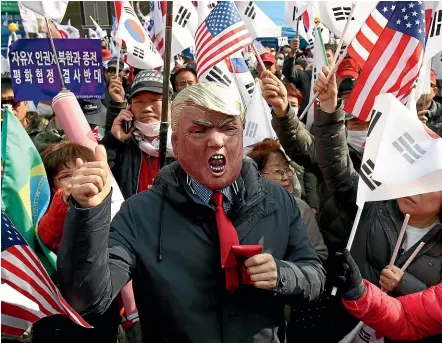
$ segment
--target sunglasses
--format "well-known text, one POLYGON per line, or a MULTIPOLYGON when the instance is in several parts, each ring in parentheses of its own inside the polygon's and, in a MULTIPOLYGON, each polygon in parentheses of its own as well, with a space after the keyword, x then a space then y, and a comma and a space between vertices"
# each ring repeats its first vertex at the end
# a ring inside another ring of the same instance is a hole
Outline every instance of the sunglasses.
POLYGON ((8 99, 1 99, 1 107, 3 110, 3 105, 10 105, 15 109, 19 107, 22 103, 24 101, 16 101, 12 98, 8 99))

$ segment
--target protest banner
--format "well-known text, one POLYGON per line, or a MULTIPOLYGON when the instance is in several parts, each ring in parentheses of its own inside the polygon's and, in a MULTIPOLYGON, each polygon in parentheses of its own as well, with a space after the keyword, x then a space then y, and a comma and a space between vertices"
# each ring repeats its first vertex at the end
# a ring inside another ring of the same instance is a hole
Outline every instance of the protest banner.
MULTIPOLYGON (((43 39, 20 39, 11 45, 9 56, 10 65, 15 101, 32 101, 51 100, 60 92, 60 78, 56 68, 55 56, 51 49, 49 40, 43 39)), ((86 99, 104 99, 104 91, 101 49, 100 40, 72 39, 56 39, 54 42, 65 86, 79 98, 86 99)))

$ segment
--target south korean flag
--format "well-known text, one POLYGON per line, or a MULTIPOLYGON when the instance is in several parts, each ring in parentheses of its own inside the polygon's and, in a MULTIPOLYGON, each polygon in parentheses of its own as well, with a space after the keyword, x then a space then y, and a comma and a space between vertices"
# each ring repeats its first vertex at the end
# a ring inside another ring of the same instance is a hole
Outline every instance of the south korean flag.
POLYGON ((195 49, 195 42, 194 38, 198 27, 198 15, 197 11, 191 2, 181 1, 174 1, 173 8, 173 24, 172 33, 173 37, 172 41, 171 52, 172 56, 174 56, 188 48, 195 49))
POLYGON ((442 2, 436 1, 429 1, 424 3, 425 13, 425 17, 426 21, 430 23, 428 33, 427 42, 425 48, 424 60, 427 60, 438 54, 438 52, 442 51, 442 2))
POLYGON ((127 63, 136 68, 143 69, 153 69, 163 65, 163 61, 157 50, 154 46, 149 36, 145 31, 133 9, 129 2, 125 1, 122 9, 118 27, 115 36, 115 41, 121 45, 123 40, 125 42, 127 50, 127 63))

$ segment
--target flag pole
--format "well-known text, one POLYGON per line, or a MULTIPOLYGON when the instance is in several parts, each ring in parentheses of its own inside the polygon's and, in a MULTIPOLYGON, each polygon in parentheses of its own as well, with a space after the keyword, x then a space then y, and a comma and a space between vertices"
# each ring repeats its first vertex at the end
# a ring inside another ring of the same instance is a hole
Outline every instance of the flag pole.
POLYGON ((251 45, 253 50, 260 65, 264 72, 266 69, 265 65, 260 56, 253 42, 252 43, 251 45))
POLYGON ((168 1, 167 6, 165 36, 164 65, 163 82, 163 89, 162 110, 160 130, 159 159, 159 165, 160 169, 165 166, 167 147, 167 139, 169 124, 168 118, 169 108, 169 83, 170 73, 171 51, 172 32, 173 10, 173 1, 168 1))
POLYGON ((62 90, 66 89, 62 75, 61 69, 58 58, 57 52, 54 44, 51 30, 49 26, 49 22, 47 17, 45 17, 45 21, 46 21, 49 38, 52 49, 56 63, 56 64, 60 79, 62 90))
MULTIPOLYGON (((338 67, 345 57, 346 55, 345 51, 341 52, 342 46, 344 41, 343 38, 348 30, 349 24, 353 15, 355 8, 355 1, 353 1, 352 4, 352 8, 350 14, 348 18, 341 37, 335 54, 332 68, 326 80, 328 82, 333 74, 335 73, 338 67)), ((319 95, 319 94, 317 91, 307 106, 303 111, 299 117, 300 120, 303 120, 308 111, 311 107, 316 99, 319 95)))
POLYGON ((116 45, 118 53, 117 58, 116 75, 117 81, 119 77, 120 61, 121 45, 119 42, 118 42, 116 42, 116 45))

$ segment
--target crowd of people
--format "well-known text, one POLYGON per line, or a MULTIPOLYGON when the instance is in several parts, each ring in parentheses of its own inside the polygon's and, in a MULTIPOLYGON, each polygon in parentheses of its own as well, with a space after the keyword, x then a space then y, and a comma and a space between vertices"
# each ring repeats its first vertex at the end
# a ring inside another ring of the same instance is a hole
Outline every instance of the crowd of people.
MULTIPOLYGON (((49 102, 42 102, 37 106, 23 101, 15 102, 11 79, 1 77, 1 104, 11 104, 14 114, 26 130, 41 155, 52 193, 52 200, 38 227, 39 240, 57 256, 57 273, 52 277, 68 303, 92 325, 93 329, 81 328, 63 316, 47 317, 34 324, 32 331, 33 342, 199 342, 318 342, 337 343, 356 326, 359 320, 372 327, 385 342, 411 340, 422 342, 440 342, 442 338, 442 191, 365 204, 351 253, 345 249, 356 213, 356 198, 359 172, 370 122, 362 121, 341 110, 361 71, 348 55, 329 79, 329 68, 324 68, 312 88, 312 51, 308 47, 301 51, 299 38, 289 44, 260 54, 266 70, 253 57, 246 61, 272 113, 271 123, 278 139, 269 137, 243 151, 243 130, 247 120, 243 103, 237 92, 213 82, 198 82, 195 57, 189 53, 176 56, 169 86, 170 95, 166 166, 159 170, 159 136, 163 97, 163 75, 162 71, 130 69, 121 59, 111 59, 104 40, 102 47, 105 81, 104 100, 78 100, 99 145, 95 151, 67 139, 49 102), (319 103, 312 127, 308 130, 299 116, 308 105, 311 90, 319 92, 319 103), (111 177, 111 171, 126 201, 111 222, 111 177), (400 252, 391 269, 388 265, 406 213, 410 218, 400 252), (422 241, 426 245, 404 272, 400 268, 422 241), (330 294, 333 286, 338 286, 338 297, 330 294)), ((417 113, 422 122, 435 133, 442 135, 442 108, 436 76, 431 74, 431 94, 421 97, 417 103, 417 113)), ((327 59, 332 65, 337 45, 325 44, 327 59)))

